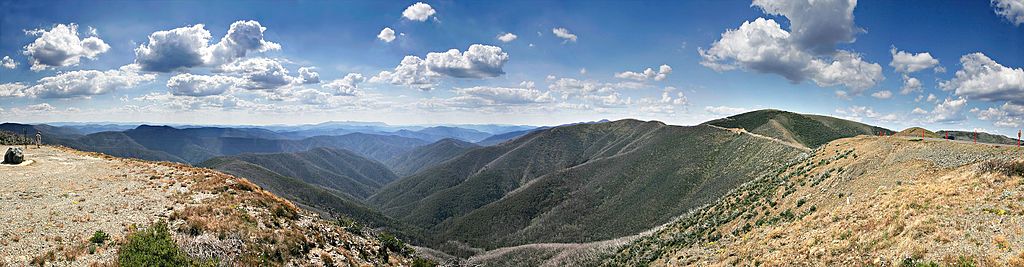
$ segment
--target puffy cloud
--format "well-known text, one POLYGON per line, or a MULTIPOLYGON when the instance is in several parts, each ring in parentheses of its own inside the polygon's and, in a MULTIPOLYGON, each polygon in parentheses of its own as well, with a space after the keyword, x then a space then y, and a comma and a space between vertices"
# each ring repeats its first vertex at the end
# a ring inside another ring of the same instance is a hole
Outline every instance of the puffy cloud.
POLYGON ((411 5, 405 9, 402 13, 403 18, 414 21, 425 21, 431 16, 435 15, 436 11, 429 5, 421 2, 414 3, 416 4, 411 5))
POLYGON ((389 43, 396 39, 395 32, 395 31, 388 27, 384 27, 377 36, 377 38, 385 42, 389 43))
POLYGON ((921 115, 928 114, 928 111, 925 110, 919 107, 915 107, 912 111, 911 113, 921 115))
POLYGON ((392 71, 383 71, 369 80, 373 82, 382 82, 427 90, 432 89, 440 76, 448 76, 458 78, 483 78, 500 76, 504 74, 503 67, 510 57, 500 47, 485 45, 473 44, 464 53, 455 48, 445 52, 434 52, 428 53, 425 60, 415 56, 406 56, 398 66, 392 71))
POLYGON ((793 34, 782 29, 778 23, 770 19, 759 18, 752 22, 744 22, 739 28, 728 30, 721 35, 721 39, 713 43, 711 48, 698 50, 703 59, 700 64, 717 71, 744 69, 762 73, 778 74, 795 83, 810 79, 821 87, 842 85, 852 89, 857 93, 873 86, 884 79, 880 65, 864 61, 859 54, 840 50, 829 56, 819 57, 801 49, 794 43, 793 34))
POLYGON ((223 109, 257 108, 257 104, 239 98, 230 94, 222 95, 196 96, 184 96, 174 95, 170 93, 157 93, 156 92, 133 98, 134 101, 152 103, 143 107, 130 106, 131 109, 149 110, 160 108, 177 111, 193 111, 212 108, 223 109))
POLYGON ((0 97, 23 97, 27 94, 25 91, 29 86, 18 82, 12 83, 6 83, 0 84, 0 97))
POLYGON ((920 80, 916 78, 907 75, 903 75, 903 85, 899 94, 906 95, 912 92, 923 92, 923 86, 920 80))
POLYGON ((1017 0, 991 0, 991 5, 993 6, 995 13, 1017 26, 1024 24, 1024 2, 1017 0))
POLYGON ((888 99, 892 97, 893 95, 893 93, 891 91, 887 90, 882 90, 871 94, 871 96, 876 98, 879 99, 888 99))
POLYGON ((615 74, 615 77, 625 79, 630 79, 634 80, 641 81, 652 78, 657 81, 661 81, 667 78, 667 75, 672 72, 672 68, 668 65, 661 65, 656 73, 652 68, 647 68, 642 72, 638 73, 638 72, 627 71, 615 74))
POLYGON ((24 47, 23 54, 29 56, 32 70, 38 71, 53 67, 70 66, 77 65, 82 57, 94 59, 100 54, 107 52, 110 46, 101 39, 96 36, 85 37, 84 39, 79 37, 78 28, 77 24, 72 23, 67 25, 63 24, 58 24, 48 30, 44 29, 39 29, 26 31, 27 34, 40 36, 29 44, 24 47))
POLYGON ((208 51, 206 54, 206 63, 214 66, 233 62, 238 59, 245 57, 248 51, 255 51, 262 52, 282 49, 279 44, 264 40, 264 32, 266 28, 256 21, 249 20, 247 21, 237 21, 231 24, 227 33, 219 42, 206 48, 208 51))
POLYGON ((170 78, 166 85, 174 96, 202 96, 219 95, 234 87, 237 84, 244 83, 239 78, 219 75, 196 75, 186 73, 176 75, 170 78))
POLYGON ((967 101, 963 97, 956 99, 946 98, 943 102, 938 104, 933 110, 927 120, 930 122, 939 122, 948 123, 961 121, 965 119, 961 111, 966 105, 967 101))
POLYGON ((561 38, 565 40, 564 42, 576 42, 577 40, 577 35, 573 34, 569 30, 565 28, 560 27, 558 28, 554 28, 552 29, 552 33, 558 37, 561 38))
POLYGON ((299 77, 298 77, 302 84, 315 84, 320 82, 319 75, 320 74, 310 67, 302 67, 298 69, 299 77))
POLYGON ((939 100, 936 98, 938 97, 933 94, 929 94, 926 99, 927 102, 933 102, 939 100))
POLYGON ((209 45, 212 36, 203 24, 163 31, 158 31, 149 35, 148 41, 135 49, 137 63, 146 71, 164 72, 200 66, 217 66, 234 62, 238 59, 245 57, 248 51, 263 52, 282 48, 279 44, 264 40, 263 32, 267 29, 255 21, 235 21, 230 27, 227 34, 216 44, 209 45))
POLYGON ((499 40, 505 43, 507 43, 517 39, 518 36, 512 33, 503 33, 505 34, 501 34, 496 37, 499 40))
POLYGON ((721 106, 707 106, 703 109, 707 112, 712 114, 725 116, 729 116, 746 112, 750 111, 750 109, 737 107, 721 106))
POLYGON ((400 85, 427 91, 432 90, 441 74, 429 70, 425 61, 417 56, 407 56, 391 71, 382 71, 368 81, 376 83, 387 83, 395 85, 400 85))
POLYGON ((153 74, 143 74, 139 73, 137 68, 132 65, 127 65, 115 70, 100 71, 96 70, 81 70, 65 72, 52 76, 42 78, 34 85, 26 89, 26 95, 44 98, 66 98, 97 95, 105 94, 120 89, 133 87, 143 83, 153 81, 157 76, 153 74))
POLYGON ((957 71, 953 79, 940 83, 940 87, 945 90, 955 90, 956 95, 970 97, 981 100, 990 101, 1006 101, 1024 105, 1024 69, 1005 67, 981 53, 973 53, 960 57, 962 69, 957 71))
POLYGON ((360 94, 358 88, 358 84, 363 82, 367 79, 364 76, 358 73, 348 73, 345 77, 341 79, 337 79, 330 82, 322 85, 322 88, 330 89, 334 95, 347 96, 354 96, 360 94))
POLYGON ((485 100, 492 105, 499 104, 508 104, 512 105, 536 103, 543 103, 552 102, 554 99, 550 96, 550 92, 544 92, 531 88, 494 87, 486 86, 478 86, 476 87, 456 89, 455 92, 462 95, 470 96, 480 98, 485 100))
POLYGON ((785 16, 790 21, 790 31, 792 35, 792 43, 803 50, 822 55, 833 53, 836 45, 842 43, 851 43, 855 41, 855 35, 863 31, 854 25, 853 11, 857 4, 857 0, 754 0, 752 5, 762 8, 765 13, 775 15, 785 16))
POLYGON ((303 82, 300 78, 289 76, 289 71, 281 65, 279 61, 267 58, 250 58, 221 66, 215 71, 239 75, 245 81, 238 85, 241 88, 252 90, 266 90, 279 88, 290 84, 303 82))
POLYGON ((3 68, 14 69, 18 66, 18 62, 8 56, 4 56, 0 62, 3 68))
POLYGON ((688 100, 682 92, 677 92, 673 93, 677 89, 673 87, 666 87, 662 93, 661 98, 657 99, 651 98, 643 98, 638 101, 640 107, 638 111, 648 113, 653 113, 674 114, 677 107, 688 105, 688 100))
MULTIPOLYGON (((929 52, 924 52, 915 54, 902 51, 898 51, 894 46, 890 51, 892 55, 892 60, 889 64, 898 72, 907 74, 931 68, 938 67, 939 61, 931 56, 929 52)), ((939 73, 938 69, 935 70, 939 73)))
POLYGON ((31 111, 42 111, 47 112, 56 110, 56 108, 51 105, 47 103, 42 103, 38 104, 30 105, 26 106, 26 110, 31 111))
POLYGON ((857 121, 862 121, 864 117, 880 121, 890 122, 899 120, 899 116, 894 113, 885 114, 874 111, 873 108, 864 106, 852 106, 845 109, 836 109, 836 113, 840 114, 849 119, 857 121))
POLYGON ((500 47, 486 45, 472 44, 464 54, 455 48, 443 53, 428 53, 426 59, 427 66, 431 71, 458 78, 476 78, 495 77, 504 74, 502 68, 509 58, 508 54, 502 51, 500 47))
POLYGON ((995 126, 1002 127, 1008 127, 1017 128, 1024 125, 1024 105, 1018 105, 1007 102, 1002 105, 998 108, 990 107, 983 110, 976 108, 971 110, 972 113, 977 113, 979 120, 993 121, 995 126))

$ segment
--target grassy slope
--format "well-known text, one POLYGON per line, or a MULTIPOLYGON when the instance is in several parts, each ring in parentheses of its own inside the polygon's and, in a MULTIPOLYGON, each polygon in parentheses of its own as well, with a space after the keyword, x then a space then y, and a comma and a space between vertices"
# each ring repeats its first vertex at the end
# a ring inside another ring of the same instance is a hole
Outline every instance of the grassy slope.
POLYGON ((210 168, 246 179, 273 193, 310 209, 326 215, 339 214, 349 217, 361 223, 377 228, 385 228, 394 233, 398 233, 403 239, 413 241, 420 240, 421 236, 418 229, 388 217, 363 204, 358 200, 343 193, 307 183, 291 177, 284 176, 268 169, 245 161, 228 157, 218 157, 202 163, 202 167, 210 168))
POLYGON ((975 263, 969 266, 997 266, 1009 263, 1024 264, 1024 255, 1019 252, 1024 246, 1024 240, 1009 238, 1014 234, 1024 230, 1019 223, 1024 210, 1007 197, 1021 200, 1014 194, 1022 189, 1021 170, 1012 177, 986 171, 981 162, 988 160, 1019 160, 1024 158, 1024 152, 1016 149, 937 141, 914 141, 898 138, 857 137, 838 140, 816 150, 807 159, 799 160, 743 185, 713 203, 682 216, 677 220, 637 239, 604 261, 604 265, 617 266, 667 265, 671 266, 764 265, 770 266, 799 265, 859 266, 864 265, 899 265, 908 259, 913 263, 939 262, 950 266, 961 259, 975 263))
MULTIPOLYGON (((1012 145, 1017 145, 1017 139, 1008 137, 1002 135, 992 134, 981 132, 977 132, 977 141, 981 143, 1005 144, 1012 145)), ((939 131, 935 134, 940 137, 944 137, 947 133, 952 136, 957 140, 965 140, 969 141, 974 140, 975 136, 975 132, 959 131, 939 131)))
POLYGON ((759 110, 710 121, 704 123, 727 128, 742 128, 754 133, 789 142, 801 144, 809 148, 813 148, 836 139, 861 135, 875 135, 880 131, 890 131, 886 129, 846 120, 831 117, 815 115, 807 115, 777 110, 759 110))
POLYGON ((894 134, 894 136, 916 137, 935 138, 941 138, 942 136, 935 133, 926 129, 918 127, 912 127, 903 130, 894 134))
POLYGON ((422 146, 396 156, 385 162, 388 167, 398 175, 402 177, 411 175, 420 171, 437 165, 480 146, 474 144, 459 140, 447 138, 428 145, 422 146))
MULTIPOLYGON (((219 157, 210 160, 214 161, 223 158, 230 158, 244 161, 260 166, 283 176, 296 178, 304 182, 343 192, 359 199, 364 198, 374 193, 385 184, 397 179, 398 177, 383 165, 375 161, 367 159, 343 149, 317 148, 308 151, 289 153, 265 153, 255 154, 251 153, 219 157)), ((198 165, 205 166, 210 164, 201 163, 198 165)))
POLYGON ((609 123, 573 125, 535 132, 509 143, 476 149, 436 167, 392 183, 369 200, 387 213, 414 224, 436 231, 441 237, 459 240, 477 246, 490 248, 534 242, 573 242, 606 239, 634 233, 664 222, 687 209, 712 200, 732 187, 749 179, 765 165, 796 155, 801 150, 772 141, 704 126, 690 127, 667 126, 658 122, 624 120, 609 123), (725 172, 713 168, 722 164, 734 164, 748 167, 731 169, 725 172))

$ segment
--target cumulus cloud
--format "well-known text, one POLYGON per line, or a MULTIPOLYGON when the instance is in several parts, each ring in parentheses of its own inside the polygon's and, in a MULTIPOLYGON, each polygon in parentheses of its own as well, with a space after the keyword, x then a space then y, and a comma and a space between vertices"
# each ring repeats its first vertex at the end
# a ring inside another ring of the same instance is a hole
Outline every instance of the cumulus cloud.
POLYGON ((996 14, 1006 19, 1017 27, 1024 23, 1024 2, 1017 0, 991 0, 991 4, 996 14))
POLYGON ((51 105, 47 103, 41 103, 39 104, 35 104, 26 106, 26 110, 31 111, 43 111, 47 112, 56 110, 56 108, 51 105))
POLYGON ((396 39, 395 32, 395 31, 388 27, 384 27, 377 36, 377 38, 385 42, 389 43, 396 39))
POLYGON ((746 112, 750 111, 750 109, 737 107, 721 106, 705 106, 704 110, 709 113, 717 115, 729 116, 746 112))
MULTIPOLYGON (((890 64, 895 70, 897 72, 907 74, 931 68, 938 67, 939 61, 931 56, 929 52, 925 52, 914 54, 903 51, 899 51, 894 47, 890 50, 892 57, 890 64)), ((939 73, 938 69, 935 70, 939 73)))
POLYGON ((915 107, 912 111, 911 113, 914 114, 921 115, 928 114, 928 111, 925 110, 919 107, 915 107))
POLYGON ((412 5, 411 5, 405 9, 402 13, 403 18, 414 21, 425 21, 431 16, 435 15, 436 11, 429 5, 421 2, 418 2, 412 5))
POLYGON ((965 119, 961 111, 966 106, 967 100, 961 97, 957 99, 946 98, 943 102, 938 104, 932 111, 927 119, 930 122, 936 123, 934 122, 948 123, 961 121, 965 119))
POLYGON ((843 85, 858 93, 879 83, 883 78, 880 64, 864 61, 860 54, 839 50, 827 56, 817 56, 810 52, 802 49, 796 43, 795 35, 781 28, 779 24, 771 19, 758 18, 752 22, 744 22, 739 28, 727 30, 709 49, 697 49, 702 58, 701 64, 717 71, 724 71, 742 69, 763 73, 778 74, 795 83, 810 79, 822 87, 843 85))
POLYGON ((246 56, 249 51, 263 52, 282 48, 279 44, 264 40, 264 31, 267 29, 255 21, 235 21, 230 27, 227 34, 216 44, 209 44, 212 36, 203 24, 163 31, 158 31, 149 35, 148 41, 135 49, 136 61, 144 71, 165 72, 201 66, 217 66, 230 63, 246 56))
POLYGON ((4 56, 0 61, 0 65, 5 68, 10 69, 14 69, 18 66, 18 62, 8 56, 4 56))
POLYGON ((1012 102, 1016 104, 1024 104, 1024 68, 1010 68, 1000 64, 981 53, 972 53, 961 57, 960 61, 962 68, 956 72, 953 79, 940 83, 940 87, 945 90, 955 90, 956 95, 987 101, 1012 102))
POLYGON ((474 78, 478 79, 504 75, 503 66, 509 59, 509 55, 499 47, 487 45, 473 44, 464 53, 455 48, 445 52, 429 52, 424 60, 416 56, 406 56, 398 66, 392 71, 383 71, 369 80, 373 82, 380 82, 407 86, 424 90, 431 90, 439 78, 445 76, 460 78, 474 78))
POLYGON ((299 77, 298 77, 302 84, 315 84, 320 82, 319 73, 314 70, 316 69, 309 67, 302 67, 298 69, 299 77))
POLYGON ((341 79, 337 79, 330 82, 322 85, 322 88, 329 89, 334 95, 345 96, 354 96, 360 94, 360 91, 358 89, 358 84, 363 82, 367 79, 361 74, 357 73, 348 73, 345 77, 341 79))
POLYGON ((982 110, 976 108, 971 110, 972 113, 978 113, 978 119, 988 121, 993 121, 994 126, 1003 127, 1007 127, 1018 128, 1024 125, 1024 105, 1018 105, 1007 102, 997 108, 992 107, 982 110))
POLYGON ((25 95, 43 98, 61 98, 84 97, 109 93, 121 89, 131 88, 143 83, 155 80, 156 75, 139 73, 137 67, 129 64, 118 69, 105 71, 91 70, 81 70, 65 72, 52 76, 42 78, 34 85, 25 90, 25 95))
POLYGON ((893 93, 891 91, 887 90, 882 90, 871 94, 872 97, 879 99, 888 99, 892 97, 893 95, 893 93))
POLYGON ((507 43, 517 39, 518 36, 512 33, 506 33, 502 34, 499 34, 496 38, 502 42, 507 43))
POLYGON ((648 68, 641 72, 636 72, 628 71, 617 73, 616 72, 615 77, 625 79, 630 79, 634 80, 641 81, 654 78, 653 79, 657 81, 661 81, 667 78, 667 75, 672 72, 672 68, 668 65, 661 65, 656 73, 652 68, 648 68))
POLYGON ((569 30, 565 28, 560 27, 558 28, 553 28, 552 31, 553 34, 558 37, 564 39, 564 42, 576 42, 577 40, 577 35, 573 34, 569 30))
POLYGON ((186 73, 173 76, 169 79, 166 85, 174 96, 201 96, 220 95, 237 85, 242 83, 239 78, 219 75, 197 75, 186 73))
POLYGON ((23 97, 27 95, 25 91, 29 86, 19 82, 15 82, 13 83, 6 83, 0 84, 0 97, 23 97))
POLYGON ((479 86, 475 87, 457 89, 454 91, 458 94, 480 98, 491 104, 507 104, 512 105, 536 103, 545 103, 554 101, 549 92, 544 92, 531 88, 494 87, 488 86, 479 86))
POLYGON ((29 56, 32 71, 38 71, 54 67, 70 66, 77 65, 82 57, 95 60, 97 56, 108 51, 110 46, 96 36, 94 31, 91 36, 84 38, 79 38, 78 28, 77 24, 72 23, 67 25, 63 24, 57 24, 48 30, 44 29, 27 30, 26 34, 38 36, 33 42, 25 46, 22 54, 29 56))
POLYGON ((857 4, 857 0, 754 0, 752 5, 759 7, 767 14, 785 16, 790 22, 790 32, 792 36, 791 40, 793 44, 802 50, 821 55, 830 54, 834 51, 837 44, 854 42, 856 34, 864 31, 854 25, 853 11, 857 4))
POLYGON ((899 119, 898 115, 894 113, 889 113, 887 114, 874 111, 873 108, 864 106, 852 106, 846 109, 840 108, 835 110, 836 113, 840 114, 844 117, 853 120, 857 121, 861 121, 865 118, 873 119, 879 121, 891 122, 899 119))
POLYGON ((221 66, 216 70, 217 72, 233 74, 241 77, 243 82, 237 86, 241 88, 252 90, 269 90, 279 88, 291 84, 304 82, 301 78, 289 76, 289 71, 277 60, 266 58, 249 58, 221 66))
POLYGON ((900 92, 901 95, 905 95, 909 94, 913 92, 923 92, 923 86, 920 80, 916 78, 907 75, 903 75, 903 85, 900 92))
POLYGON ((152 110, 157 108, 175 111, 193 111, 213 108, 225 110, 247 108, 254 109, 259 108, 258 105, 250 101, 244 100, 230 94, 202 96, 175 95, 171 93, 159 93, 155 92, 133 98, 134 101, 139 102, 150 103, 143 107, 131 106, 129 108, 140 110, 152 110))

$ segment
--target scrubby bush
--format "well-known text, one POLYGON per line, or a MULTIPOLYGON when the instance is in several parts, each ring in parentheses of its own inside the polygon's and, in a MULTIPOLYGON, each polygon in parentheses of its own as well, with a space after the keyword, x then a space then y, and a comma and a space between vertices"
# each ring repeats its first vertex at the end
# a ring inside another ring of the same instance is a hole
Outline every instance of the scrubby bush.
POLYGON ((188 266, 190 262, 186 255, 182 252, 171 237, 166 222, 160 221, 149 227, 132 233, 128 235, 126 243, 121 247, 118 253, 118 262, 120 266, 188 266))
POLYGON ((980 167, 981 171, 986 172, 997 173, 1009 176, 1024 176, 1024 162, 1020 161, 998 160, 990 160, 981 164, 980 167))
POLYGON ((412 264, 413 267, 433 267, 438 266, 438 262, 429 259, 421 258, 415 258, 412 264))
POLYGON ((105 242, 105 241, 109 239, 109 235, 101 230, 96 230, 98 231, 95 231, 93 236, 89 239, 90 242, 96 244, 101 244, 105 242))

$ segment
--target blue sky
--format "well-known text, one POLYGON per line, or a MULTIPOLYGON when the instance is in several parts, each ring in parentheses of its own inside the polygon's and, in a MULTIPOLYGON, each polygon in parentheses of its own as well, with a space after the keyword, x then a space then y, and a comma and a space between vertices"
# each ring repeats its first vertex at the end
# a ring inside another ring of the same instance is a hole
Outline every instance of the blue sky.
POLYGON ((771 108, 841 117, 895 129, 919 125, 931 129, 975 129, 1012 135, 1024 122, 1024 1, 806 1, 761 0, 755 1, 426 1, 419 4, 415 1, 216 1, 211 3, 196 1, 0 1, 0 57, 5 57, 0 73, 0 106, 7 121, 36 122, 69 121, 102 121, 225 124, 313 123, 332 120, 380 121, 395 124, 460 123, 495 123, 548 125, 604 119, 636 118, 688 125, 749 110, 771 108), (173 46, 203 35, 207 36, 193 47, 173 46), (174 29, 180 35, 151 39, 174 29), (223 40, 231 28, 238 41, 223 40), (394 31, 394 39, 381 32, 385 27, 394 31), (507 33, 517 36, 512 40, 497 38, 507 33))

